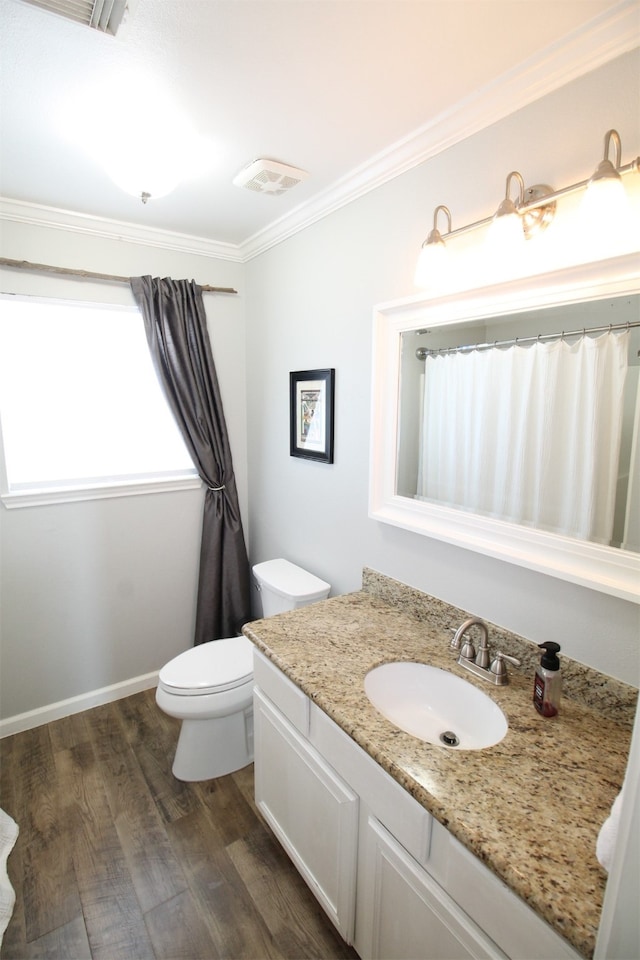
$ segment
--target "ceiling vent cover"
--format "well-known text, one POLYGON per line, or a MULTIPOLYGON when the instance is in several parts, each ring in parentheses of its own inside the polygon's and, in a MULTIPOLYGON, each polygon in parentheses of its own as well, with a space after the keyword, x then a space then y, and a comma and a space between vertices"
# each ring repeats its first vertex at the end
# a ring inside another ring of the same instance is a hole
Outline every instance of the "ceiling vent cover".
POLYGON ((25 2, 57 15, 108 34, 115 36, 121 24, 126 13, 130 12, 138 0, 22 0, 25 2))
POLYGON ((275 195, 280 195, 286 192, 309 176, 308 172, 277 161, 265 159, 257 159, 235 176, 233 180, 233 184, 253 191, 275 195))

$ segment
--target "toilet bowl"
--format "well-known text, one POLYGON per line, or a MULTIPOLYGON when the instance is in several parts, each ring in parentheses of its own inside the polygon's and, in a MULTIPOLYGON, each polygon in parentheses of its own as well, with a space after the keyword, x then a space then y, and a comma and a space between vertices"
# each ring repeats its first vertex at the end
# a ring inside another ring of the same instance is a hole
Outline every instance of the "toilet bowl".
POLYGON ((185 781, 198 781, 223 776, 251 763, 253 759, 252 674, 252 644, 245 636, 215 640, 192 648, 176 657, 161 669, 156 694, 156 703, 166 714, 183 720, 172 769, 175 778, 185 781))
MULTIPOLYGON (((240 769, 253 761, 253 678, 252 667, 253 645, 244 635, 207 642, 189 649, 168 662, 160 671, 156 697, 157 705, 167 714, 183 721, 172 768, 175 778, 184 781, 198 781, 216 778, 240 769)), ((265 617, 304 606, 328 596, 330 585, 287 560, 278 559, 256 564, 253 571, 262 600, 263 613, 265 617)))

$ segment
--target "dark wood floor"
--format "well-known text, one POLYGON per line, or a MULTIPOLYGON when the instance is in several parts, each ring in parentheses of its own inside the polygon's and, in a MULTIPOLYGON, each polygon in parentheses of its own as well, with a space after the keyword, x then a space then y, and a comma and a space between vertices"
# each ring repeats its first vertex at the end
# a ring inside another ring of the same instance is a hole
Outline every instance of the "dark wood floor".
POLYGON ((0 742, 0 806, 18 822, 21 833, 7 863, 17 902, 0 953, 2 960, 99 960, 177 960, 261 958, 358 958, 343 942, 256 810, 253 801, 253 767, 207 783, 185 784, 173 779, 171 767, 179 723, 158 710, 152 690, 7 738, 0 742))

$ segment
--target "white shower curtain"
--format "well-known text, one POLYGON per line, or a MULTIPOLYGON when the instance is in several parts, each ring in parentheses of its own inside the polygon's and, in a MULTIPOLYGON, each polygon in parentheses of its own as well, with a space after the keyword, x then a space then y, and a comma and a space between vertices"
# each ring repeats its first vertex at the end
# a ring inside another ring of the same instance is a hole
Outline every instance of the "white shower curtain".
POLYGON ((424 398, 417 496, 424 499, 582 539, 608 544, 612 535, 629 332, 583 336, 572 343, 562 340, 429 356, 425 359, 424 398))

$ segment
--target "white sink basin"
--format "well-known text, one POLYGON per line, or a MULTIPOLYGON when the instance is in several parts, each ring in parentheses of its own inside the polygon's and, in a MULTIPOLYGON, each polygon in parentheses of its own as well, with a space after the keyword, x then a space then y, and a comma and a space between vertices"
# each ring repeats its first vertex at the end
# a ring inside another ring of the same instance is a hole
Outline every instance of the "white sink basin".
POLYGON ((365 691, 373 706, 387 719, 404 731, 424 741, 457 749, 476 750, 491 746, 502 740, 509 728, 505 715, 493 700, 464 679, 441 669, 413 662, 393 662, 376 667, 367 674, 364 681, 365 691))

